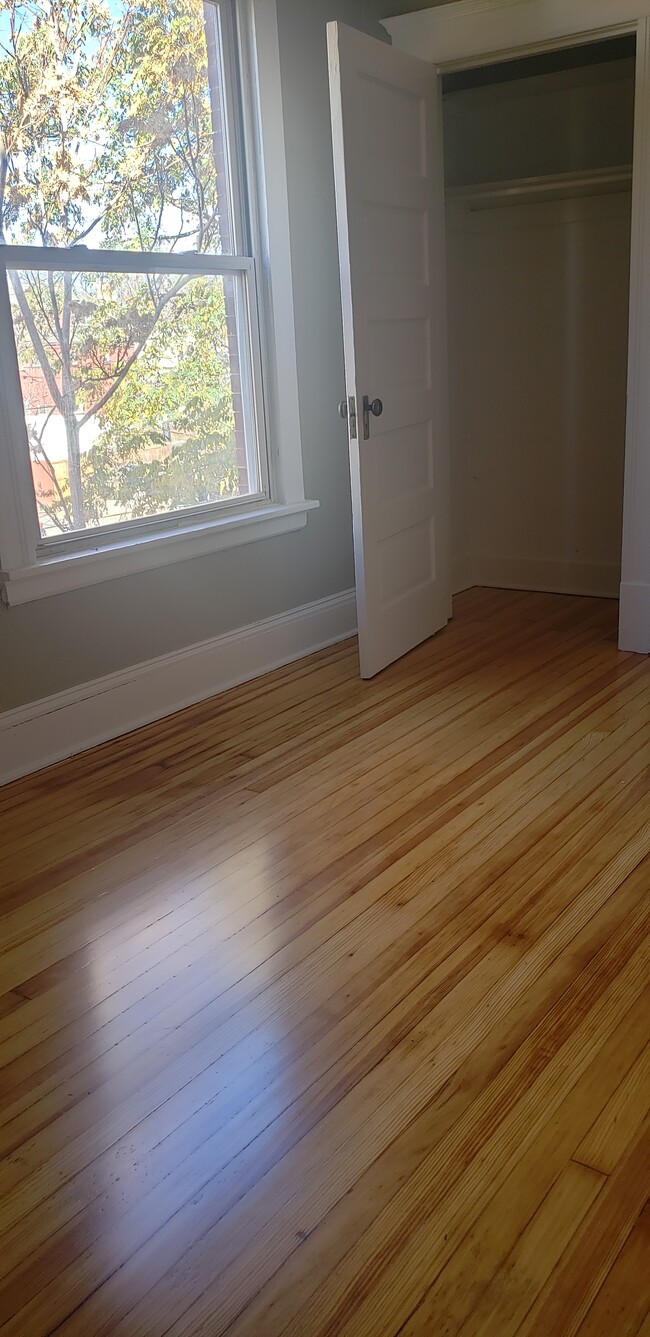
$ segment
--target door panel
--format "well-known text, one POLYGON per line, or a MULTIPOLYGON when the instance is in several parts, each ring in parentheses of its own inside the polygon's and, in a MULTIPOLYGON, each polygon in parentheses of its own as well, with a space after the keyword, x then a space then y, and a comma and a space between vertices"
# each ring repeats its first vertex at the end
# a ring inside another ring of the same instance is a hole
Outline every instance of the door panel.
POLYGON ((358 436, 350 439, 350 452, 361 673, 368 678, 444 626, 450 614, 447 375, 445 295, 444 204, 440 112, 435 73, 431 67, 363 34, 335 23, 328 25, 329 54, 347 388, 357 405, 358 436), (363 439, 363 396, 384 402, 381 417, 370 416, 369 438, 363 439))

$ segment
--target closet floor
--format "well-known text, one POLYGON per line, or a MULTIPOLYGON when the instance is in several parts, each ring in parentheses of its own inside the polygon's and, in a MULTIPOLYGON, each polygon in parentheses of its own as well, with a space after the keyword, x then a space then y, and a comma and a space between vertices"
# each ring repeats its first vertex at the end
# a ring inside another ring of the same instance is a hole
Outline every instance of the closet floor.
POLYGON ((650 958, 650 662, 616 650, 614 602, 474 589, 457 598, 451 626, 369 683, 358 678, 355 642, 346 642, 1 791, 0 909, 4 950, 0 1013, 0 1333, 24 1337, 196 1337, 452 1335, 551 1337, 650 1334, 649 1208, 650 958))

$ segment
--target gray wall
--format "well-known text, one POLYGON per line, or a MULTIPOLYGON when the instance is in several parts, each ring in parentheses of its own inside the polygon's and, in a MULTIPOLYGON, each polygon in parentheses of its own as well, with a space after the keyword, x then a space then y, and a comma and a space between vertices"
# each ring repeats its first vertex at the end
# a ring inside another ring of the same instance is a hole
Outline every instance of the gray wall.
POLYGON ((336 403, 345 394, 326 57, 325 23, 333 17, 383 37, 377 18, 396 11, 394 0, 278 0, 288 164, 300 400, 306 494, 322 503, 302 531, 13 608, 0 608, 0 711, 351 587, 354 581, 346 433, 336 414, 336 403))
POLYGON ((632 58, 446 94, 444 103, 445 168, 446 184, 451 187, 509 179, 591 170, 631 164, 633 150, 635 71, 632 58))
MULTIPOLYGON (((472 211, 448 197, 448 258, 450 327, 452 556, 460 579, 482 584, 544 582, 544 588, 615 594, 619 586, 625 434, 630 232, 629 193, 472 211), (589 478, 589 487, 576 487, 577 477, 589 478)), ((444 99, 445 169, 448 187, 629 165, 632 159, 634 119, 634 62, 615 61, 448 93, 444 99)))

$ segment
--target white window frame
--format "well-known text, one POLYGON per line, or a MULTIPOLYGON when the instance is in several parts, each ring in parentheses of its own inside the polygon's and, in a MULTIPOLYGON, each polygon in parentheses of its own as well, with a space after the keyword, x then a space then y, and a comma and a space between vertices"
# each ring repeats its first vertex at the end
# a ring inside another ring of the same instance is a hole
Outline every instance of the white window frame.
POLYGON ((26 434, 6 270, 50 267, 58 270, 80 268, 74 251, 8 246, 0 251, 0 581, 3 600, 10 606, 302 528, 317 502, 304 499, 289 226, 289 214, 276 0, 233 0, 232 27, 224 5, 226 36, 226 98, 244 115, 239 136, 244 152, 230 163, 235 204, 237 246, 248 253, 243 257, 138 253, 84 252, 84 267, 99 271, 240 274, 247 293, 260 461, 260 491, 254 495, 163 516, 109 525, 44 541, 40 534, 26 434), (234 61, 235 42, 240 50, 237 70, 234 61), (236 84, 241 77, 241 98, 236 84))

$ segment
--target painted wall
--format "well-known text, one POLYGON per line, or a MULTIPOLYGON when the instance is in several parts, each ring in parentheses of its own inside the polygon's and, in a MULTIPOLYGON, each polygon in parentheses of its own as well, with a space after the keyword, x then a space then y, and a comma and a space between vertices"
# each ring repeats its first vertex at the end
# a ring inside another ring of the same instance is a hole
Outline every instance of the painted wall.
POLYGON ((632 162, 634 111, 634 60, 619 61, 457 92, 445 97, 445 151, 446 179, 449 186, 608 167, 632 162))
MULTIPOLYGON (((448 230, 452 452, 452 535, 456 581, 613 594, 619 590, 625 433, 630 221, 630 194, 623 193, 479 210, 449 201, 448 230)), ((450 94, 445 105, 446 175, 453 186, 621 164, 630 160, 633 116, 633 72, 625 61, 609 66, 450 94)))
POLYGON ((452 387, 452 453, 467 472, 455 474, 455 555, 468 555, 474 583, 616 596, 620 580, 626 393, 630 215, 630 194, 624 193, 534 205, 507 207, 470 214, 449 229, 452 387))
POLYGON ((326 55, 325 23, 332 17, 385 37, 377 19, 387 6, 369 0, 278 0, 289 182, 300 400, 306 494, 322 503, 302 531, 13 608, 0 610, 0 711, 348 588, 354 584, 346 431, 335 410, 344 393, 344 378, 326 55))

